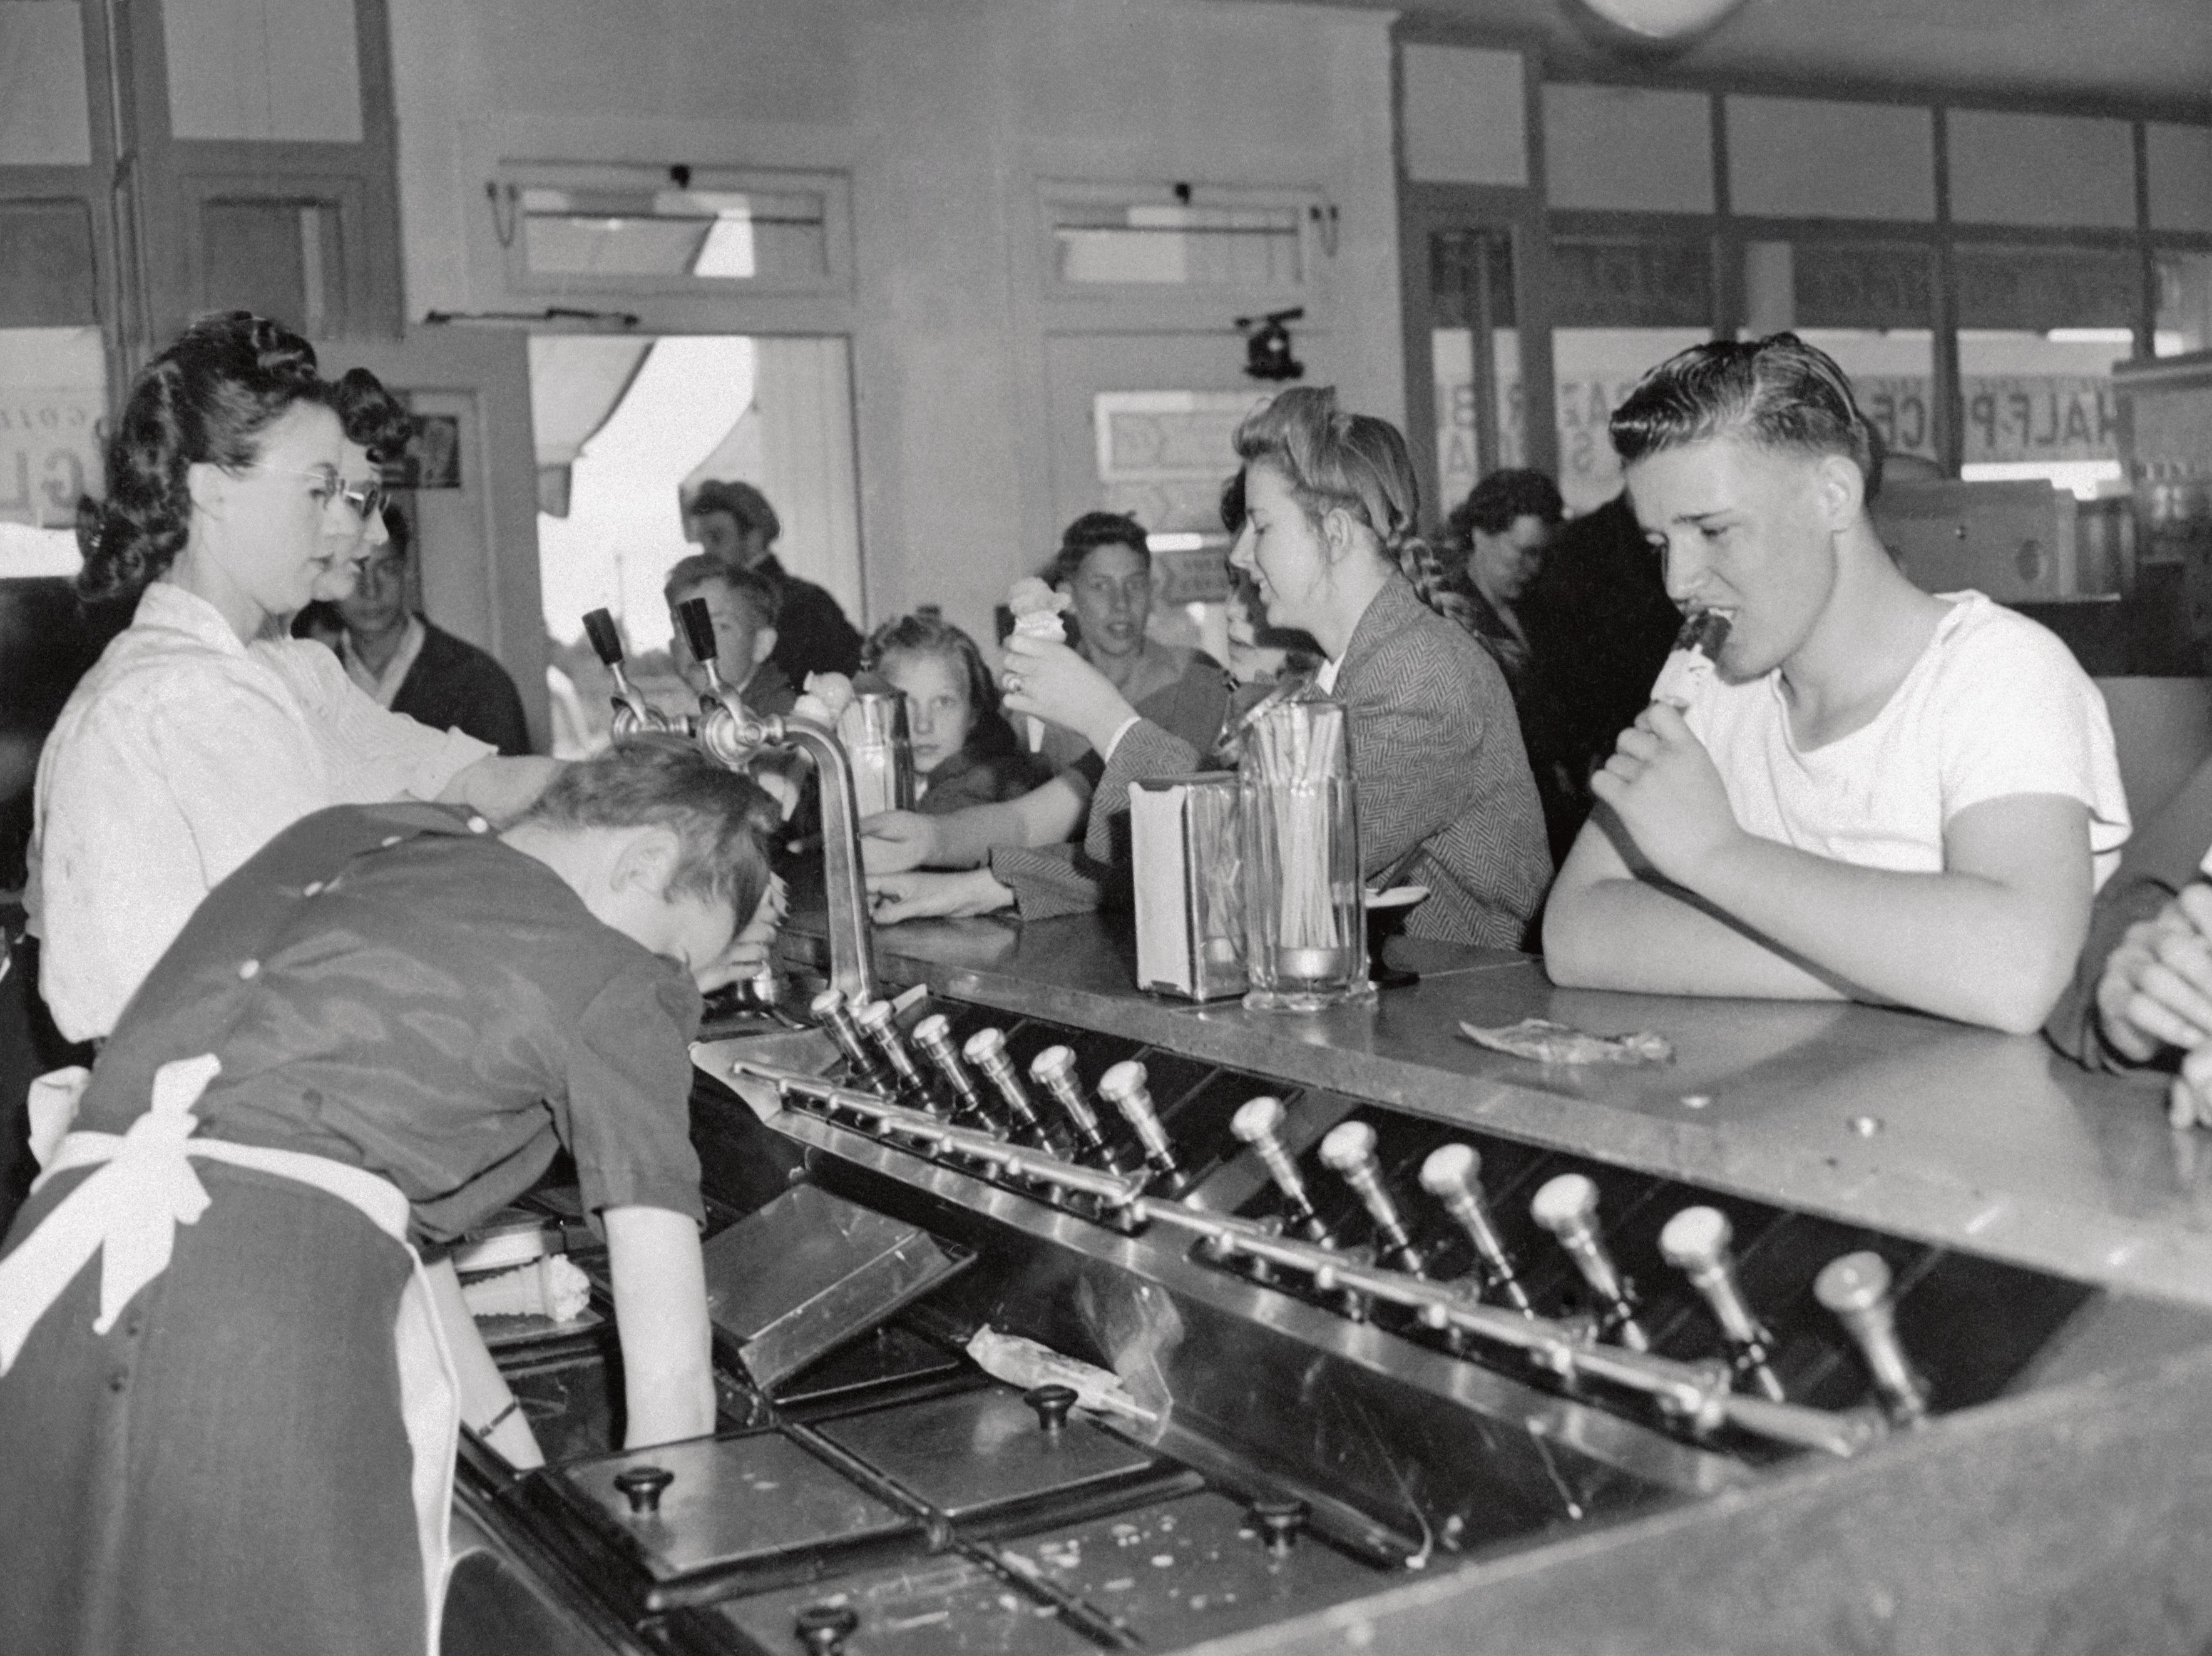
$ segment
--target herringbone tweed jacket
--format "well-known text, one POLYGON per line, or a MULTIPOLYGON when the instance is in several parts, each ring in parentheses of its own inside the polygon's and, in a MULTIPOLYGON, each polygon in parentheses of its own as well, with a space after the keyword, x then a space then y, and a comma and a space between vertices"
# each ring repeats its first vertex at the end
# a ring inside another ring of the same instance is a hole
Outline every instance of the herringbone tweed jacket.
MULTIPOLYGON (((1368 880, 1425 885, 1432 895, 1407 919, 1408 934, 1482 947, 1524 947, 1553 873, 1540 807, 1510 692, 1492 658, 1474 637, 1426 607, 1408 581, 1394 574, 1364 613, 1341 659, 1333 694, 1347 707, 1364 870, 1368 880)), ((1099 876, 1126 864, 1127 797, 1132 782, 1200 769, 1200 753, 1148 721, 1133 727, 1118 743, 1094 794, 1082 856, 1074 864, 1039 852, 994 852, 993 873, 1014 889, 1025 919, 1097 907, 1099 876)))

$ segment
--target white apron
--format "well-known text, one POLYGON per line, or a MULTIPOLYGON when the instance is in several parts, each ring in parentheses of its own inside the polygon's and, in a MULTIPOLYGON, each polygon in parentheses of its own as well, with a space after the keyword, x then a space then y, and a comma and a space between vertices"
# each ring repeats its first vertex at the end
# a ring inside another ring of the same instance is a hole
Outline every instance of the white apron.
MULTIPOLYGON (((394 1325, 403 1418, 412 1456, 412 1488, 426 1602, 425 1656, 436 1656, 449 1556, 448 1532, 459 1424, 459 1387, 421 1260, 406 1239, 408 1201, 391 1181, 360 1168, 309 1154, 196 1139, 192 1107, 221 1068, 215 1055, 166 1063, 154 1076, 150 1108, 122 1135, 82 1131, 60 1136, 53 1114, 33 1128, 45 1166, 39 1185, 64 1169, 97 1167, 0 1265, 0 1376, 9 1372, 29 1332, 97 1251, 101 1254, 100 1310, 93 1329, 104 1336, 137 1291, 161 1275, 170 1261, 175 1225, 196 1223, 211 1200, 191 1164, 193 1157, 217 1161, 298 1180, 349 1203, 408 1253, 412 1271, 394 1325)), ((48 1103, 64 1124, 82 1087, 82 1077, 57 1071, 48 1103)))

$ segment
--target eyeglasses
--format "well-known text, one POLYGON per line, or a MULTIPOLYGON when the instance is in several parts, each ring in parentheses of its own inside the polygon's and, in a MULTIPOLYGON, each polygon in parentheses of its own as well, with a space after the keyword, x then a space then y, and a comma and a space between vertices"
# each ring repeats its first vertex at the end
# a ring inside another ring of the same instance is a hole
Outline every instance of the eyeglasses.
POLYGON ((367 525, 377 517, 389 496, 381 479, 345 483, 334 470, 327 468, 289 474, 319 486, 319 489, 330 492, 323 503, 326 507, 331 499, 342 500, 362 525, 367 525))

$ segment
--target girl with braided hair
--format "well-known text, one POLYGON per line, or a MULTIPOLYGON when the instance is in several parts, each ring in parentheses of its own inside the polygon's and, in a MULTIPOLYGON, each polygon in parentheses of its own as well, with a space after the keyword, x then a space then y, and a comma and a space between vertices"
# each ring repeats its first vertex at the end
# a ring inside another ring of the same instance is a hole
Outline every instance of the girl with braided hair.
MULTIPOLYGON (((1308 633, 1325 655, 1316 683, 1347 707, 1364 873, 1370 884, 1402 881, 1428 887, 1431 897, 1408 917, 1407 933, 1449 942, 1515 949, 1524 943, 1552 873, 1542 818, 1510 695, 1495 661, 1453 614, 1466 600, 1443 583, 1436 558, 1416 532, 1419 494, 1403 438, 1387 421, 1342 412, 1332 390, 1294 387, 1247 417, 1237 434, 1248 512, 1231 561, 1255 579, 1270 625, 1308 633)), ((1143 718, 1074 651, 1044 640, 1018 638, 1009 642, 1006 708, 1069 726, 1106 757, 1075 872, 1093 881, 1088 895, 1037 852, 1009 846, 990 853, 990 868, 931 883, 910 873, 877 879, 884 916, 977 912, 1015 903, 1030 918, 1096 904, 1096 873, 1110 867, 1132 782, 1198 769, 1197 750, 1143 718)))
POLYGON ((77 585, 87 601, 134 604, 133 619, 76 688, 42 754, 36 786, 29 906, 41 943, 41 989, 64 1034, 79 1041, 102 1037, 206 892, 294 821, 333 804, 446 798, 504 819, 533 799, 550 773, 550 761, 496 758, 484 743, 389 713, 353 685, 328 649, 283 636, 283 622, 312 599, 346 597, 368 548, 383 539, 378 466, 405 441, 408 416, 372 375, 357 369, 334 384, 320 377, 313 346, 276 322, 238 311, 198 320, 138 376, 107 447, 107 499, 79 511, 87 556, 77 585))

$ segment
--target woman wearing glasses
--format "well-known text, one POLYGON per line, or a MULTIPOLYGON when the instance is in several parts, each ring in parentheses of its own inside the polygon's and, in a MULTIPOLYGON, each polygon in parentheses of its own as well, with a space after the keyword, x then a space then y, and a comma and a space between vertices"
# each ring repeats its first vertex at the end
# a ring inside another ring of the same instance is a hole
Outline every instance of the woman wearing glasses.
POLYGON ((463 803, 495 821, 510 816, 535 798, 552 773, 550 760, 498 758, 484 743, 390 713, 356 687, 329 649, 283 636, 283 621, 312 599, 344 597, 369 547, 383 538, 377 461, 405 440, 405 415, 372 376, 358 369, 335 385, 320 379, 312 346, 276 323, 235 312, 198 322, 140 374, 107 448, 107 500, 86 513, 87 559, 77 585, 88 602, 136 600, 135 617, 77 687, 44 749, 37 779, 30 906, 41 944, 41 990, 63 1034, 77 1041, 102 1037, 205 894, 292 822, 323 807, 410 798, 463 803))

